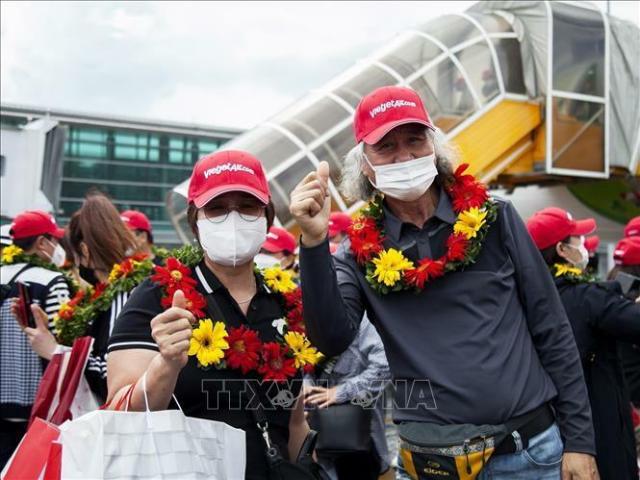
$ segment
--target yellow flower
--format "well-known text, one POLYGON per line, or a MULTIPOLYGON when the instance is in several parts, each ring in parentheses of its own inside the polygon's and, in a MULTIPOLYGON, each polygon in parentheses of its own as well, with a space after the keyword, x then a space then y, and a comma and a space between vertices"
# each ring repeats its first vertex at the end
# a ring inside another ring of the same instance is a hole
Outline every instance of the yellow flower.
POLYGON ((110 273, 108 278, 108 282, 110 283, 117 279, 121 274, 122 270, 120 265, 115 263, 110 273))
POLYGON ((582 273, 582 270, 576 267, 566 264, 555 264, 556 272, 554 276, 559 277, 566 274, 579 275, 582 273))
POLYGON ((461 233, 468 239, 475 238, 478 232, 486 222, 486 218, 487 214, 486 210, 474 207, 460 213, 457 221, 454 227, 454 233, 461 233))
POLYGON ((196 354, 199 364, 206 367, 212 364, 218 364, 224 357, 224 350, 228 349, 229 345, 226 339, 228 335, 224 323, 219 321, 213 324, 212 320, 207 318, 199 321, 199 327, 194 329, 190 342, 190 347, 188 353, 189 357, 196 354))
POLYGON ((292 350, 294 355, 295 365, 297 369, 302 367, 307 364, 315 365, 322 356, 306 337, 300 333, 291 331, 285 334, 284 338, 287 344, 292 350))
POLYGON ((378 281, 383 283, 389 287, 393 287, 401 278, 401 273, 414 267, 413 263, 406 258, 400 251, 392 248, 381 252, 377 257, 373 259, 373 262, 376 267, 374 274, 378 281))
POLYGON ((263 278, 268 287, 278 293, 286 294, 295 290, 297 286, 293 281, 292 273, 284 271, 279 267, 270 267, 263 270, 263 278))
POLYGON ((15 245, 10 245, 3 248, 2 253, 2 261, 6 263, 12 263, 15 257, 23 253, 23 250, 19 247, 15 245))

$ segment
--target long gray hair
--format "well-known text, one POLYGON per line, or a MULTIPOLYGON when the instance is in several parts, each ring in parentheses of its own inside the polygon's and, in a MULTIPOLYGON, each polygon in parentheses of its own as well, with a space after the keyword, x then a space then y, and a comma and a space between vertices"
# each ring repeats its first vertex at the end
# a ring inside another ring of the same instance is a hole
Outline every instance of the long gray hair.
MULTIPOLYGON (((364 144, 360 142, 346 154, 342 171, 340 186, 340 190, 348 200, 355 201, 361 200, 366 201, 372 196, 375 191, 373 186, 363 172, 363 166, 365 161, 364 154, 364 144)), ((426 133, 428 138, 433 142, 436 159, 436 166, 438 171, 438 175, 437 179, 440 184, 447 186, 453 182, 453 169, 452 165, 455 164, 458 157, 458 153, 454 147, 447 141, 440 130, 433 131, 427 128, 426 133)))

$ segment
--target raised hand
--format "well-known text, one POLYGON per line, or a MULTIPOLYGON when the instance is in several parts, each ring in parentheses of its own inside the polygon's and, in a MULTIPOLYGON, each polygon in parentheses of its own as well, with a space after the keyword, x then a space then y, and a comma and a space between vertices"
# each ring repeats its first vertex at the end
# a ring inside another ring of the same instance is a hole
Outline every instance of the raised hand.
POLYGON ((327 236, 331 203, 328 185, 330 172, 329 164, 323 160, 318 166, 317 170, 308 174, 296 187, 291 193, 290 212, 300 227, 302 235, 302 242, 305 246, 310 247, 320 244, 327 236))
POLYGON ((34 328, 28 327, 24 328, 24 332, 26 335, 34 352, 44 359, 50 360, 58 344, 57 343, 55 338, 48 328, 48 315, 37 305, 33 303, 30 307, 35 321, 36 327, 34 328))
POLYGON ((177 290, 174 294, 171 308, 153 318, 151 322, 152 336, 159 348, 161 356, 167 364, 179 370, 185 366, 188 360, 188 353, 192 331, 192 325, 196 320, 193 314, 186 309, 187 304, 184 294, 181 290, 177 290))

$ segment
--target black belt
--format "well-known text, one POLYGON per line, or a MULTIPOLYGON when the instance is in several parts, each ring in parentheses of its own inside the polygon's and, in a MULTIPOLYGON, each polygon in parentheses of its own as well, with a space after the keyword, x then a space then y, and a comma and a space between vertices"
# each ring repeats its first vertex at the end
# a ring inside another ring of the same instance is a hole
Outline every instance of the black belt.
POLYGON ((493 454, 497 455, 513 453, 527 449, 530 439, 548 429, 555 421, 555 416, 549 404, 546 403, 541 406, 528 413, 510 420, 506 423, 509 434, 496 448, 493 454))

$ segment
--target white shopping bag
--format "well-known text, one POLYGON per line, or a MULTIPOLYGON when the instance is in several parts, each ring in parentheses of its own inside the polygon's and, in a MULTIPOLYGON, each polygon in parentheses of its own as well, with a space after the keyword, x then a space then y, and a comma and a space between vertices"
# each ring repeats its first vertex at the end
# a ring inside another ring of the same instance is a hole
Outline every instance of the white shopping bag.
MULTIPOLYGON (((61 425, 59 441, 62 445, 62 458, 61 479, 175 479, 244 480, 246 459, 246 445, 245 432, 221 422, 188 417, 180 410, 170 410, 151 412, 147 408, 146 412, 111 411, 103 410, 95 411, 61 425)), ((143 375, 143 390, 147 389, 145 379, 143 375)))

